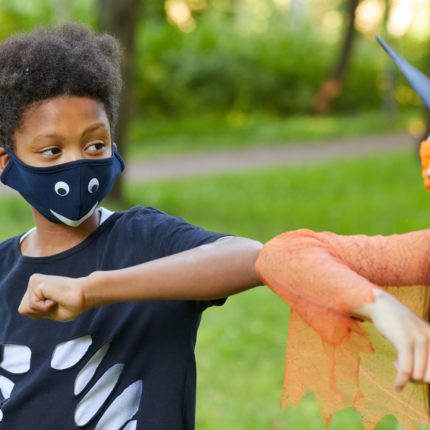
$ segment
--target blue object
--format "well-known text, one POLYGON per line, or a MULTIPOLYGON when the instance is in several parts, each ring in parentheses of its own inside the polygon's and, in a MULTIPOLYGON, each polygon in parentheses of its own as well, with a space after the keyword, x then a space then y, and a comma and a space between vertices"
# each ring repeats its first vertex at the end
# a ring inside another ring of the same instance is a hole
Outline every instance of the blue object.
POLYGON ((12 152, 8 151, 10 159, 0 178, 3 183, 18 191, 28 202, 32 206, 50 221, 57 223, 61 222, 72 227, 77 227, 92 215, 101 201, 110 191, 114 182, 124 169, 124 163, 118 153, 113 149, 112 157, 94 160, 84 159, 47 167, 38 167, 27 165, 17 158, 12 152))
POLYGON ((427 109, 430 111, 430 79, 401 56, 385 43, 380 36, 376 36, 376 39, 383 48, 393 60, 418 95, 424 103, 427 109))

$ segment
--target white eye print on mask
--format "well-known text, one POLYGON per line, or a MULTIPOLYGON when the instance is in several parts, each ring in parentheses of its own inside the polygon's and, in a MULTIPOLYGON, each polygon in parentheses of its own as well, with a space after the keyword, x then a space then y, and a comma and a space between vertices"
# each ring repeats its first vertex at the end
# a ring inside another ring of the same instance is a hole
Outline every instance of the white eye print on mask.
POLYGON ((426 173, 428 178, 430 178, 430 168, 427 168, 426 173))
POLYGON ((69 186, 66 182, 62 181, 60 181, 56 183, 54 187, 56 193, 60 196, 64 196, 68 195, 70 191, 70 187, 69 186))
POLYGON ((97 178, 92 178, 89 183, 88 185, 88 189, 89 193, 95 193, 99 188, 99 182, 97 178))

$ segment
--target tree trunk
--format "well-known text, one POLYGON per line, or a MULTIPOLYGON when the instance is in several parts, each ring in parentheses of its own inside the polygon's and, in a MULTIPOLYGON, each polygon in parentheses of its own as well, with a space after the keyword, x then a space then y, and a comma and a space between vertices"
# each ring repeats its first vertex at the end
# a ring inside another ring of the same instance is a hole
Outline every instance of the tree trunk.
MULTIPOLYGON (((396 83, 398 70, 392 59, 385 56, 385 65, 382 76, 383 80, 383 112, 388 118, 393 119, 396 113, 397 105, 395 94, 396 90, 396 83)), ((395 45, 388 31, 388 23, 391 12, 391 0, 385 0, 384 4, 385 8, 382 25, 382 36, 391 46, 395 45)))
MULTIPOLYGON (((115 141, 122 156, 127 159, 127 129, 133 105, 133 74, 135 54, 135 37, 140 14, 141 0, 97 0, 98 16, 99 21, 98 24, 99 30, 110 34, 117 38, 121 46, 122 50, 121 67, 124 84, 120 100, 120 105, 118 115, 118 121, 114 133, 115 141)), ((124 203, 123 186, 123 180, 121 176, 114 186, 109 196, 111 200, 120 203, 124 203)))
POLYGON ((57 0, 54 4, 54 11, 55 23, 58 25, 65 24, 65 23, 70 21, 70 2, 67 0, 57 0))
POLYGON ((306 14, 306 6, 308 6, 304 0, 291 0, 289 10, 289 27, 295 30, 300 29, 303 24, 305 20, 306 14))
POLYGON ((353 43, 356 35, 355 26, 355 13, 360 0, 348 0, 348 22, 345 28, 344 36, 342 45, 334 67, 329 77, 321 86, 313 102, 313 111, 318 114, 325 114, 329 112, 332 106, 333 101, 341 94, 349 62, 353 49, 353 43))

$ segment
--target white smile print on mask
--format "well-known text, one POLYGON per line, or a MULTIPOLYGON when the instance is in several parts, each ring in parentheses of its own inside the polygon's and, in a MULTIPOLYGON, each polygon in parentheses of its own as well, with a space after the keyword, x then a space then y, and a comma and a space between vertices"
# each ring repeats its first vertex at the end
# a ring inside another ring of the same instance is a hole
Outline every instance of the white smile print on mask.
POLYGON ((114 148, 111 157, 99 159, 84 159, 47 167, 36 167, 25 164, 12 153, 8 151, 10 159, 0 178, 3 183, 15 189, 39 212, 51 222, 62 223, 71 227, 77 227, 90 217, 95 211, 98 205, 111 189, 113 184, 124 168, 124 162, 114 148))
MULTIPOLYGON (((97 201, 91 209, 87 213, 77 220, 73 220, 66 217, 58 213, 51 209, 50 211, 58 220, 67 225, 73 227, 77 227, 83 222, 90 217, 95 211, 98 206, 99 202, 97 201)), ((63 197, 67 197, 70 192, 70 187, 65 181, 60 181, 55 184, 54 189, 56 194, 63 197)), ((88 192, 91 194, 95 193, 99 188, 100 183, 97 178, 92 178, 88 184, 88 192)))
POLYGON ((58 220, 67 225, 72 227, 76 227, 78 226, 92 215, 96 209, 99 203, 100 202, 96 202, 94 206, 92 207, 88 213, 78 220, 72 220, 57 213, 51 209, 50 210, 50 211, 58 220))

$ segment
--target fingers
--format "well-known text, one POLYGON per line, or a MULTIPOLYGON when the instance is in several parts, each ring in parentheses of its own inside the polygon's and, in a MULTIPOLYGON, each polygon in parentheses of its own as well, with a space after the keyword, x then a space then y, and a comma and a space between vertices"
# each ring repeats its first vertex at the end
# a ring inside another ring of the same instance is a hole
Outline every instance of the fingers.
POLYGON ((35 318, 48 317, 48 315, 56 305, 55 301, 48 299, 39 299, 31 294, 27 294, 22 300, 19 306, 18 311, 21 315, 27 316, 31 318, 35 318))
POLYGON ((426 324, 416 327, 415 326, 414 334, 409 340, 405 340, 402 344, 397 346, 398 354, 398 358, 395 364, 397 371, 395 383, 395 389, 400 392, 405 386, 408 381, 430 383, 430 331, 429 326, 426 324))
POLYGON ((426 374, 427 369, 428 365, 428 345, 429 347, 428 337, 422 334, 418 334, 416 338, 414 343, 413 360, 413 366, 412 379, 416 381, 423 381, 426 374))
POLYGON ((412 375, 413 363, 413 344, 408 341, 404 341, 398 350, 397 369, 397 373, 395 383, 395 387, 396 391, 401 391, 404 387, 412 375))
POLYGON ((47 318, 59 321, 68 321, 75 318, 85 310, 85 305, 83 293, 79 283, 77 279, 50 275, 35 274, 30 277, 27 290, 18 309, 19 313, 26 316, 34 319, 39 318, 47 318))
POLYGON ((427 354, 427 367, 423 380, 426 383, 430 384, 430 342, 428 343, 427 354))
POLYGON ((47 298, 43 290, 43 276, 36 274, 30 277, 27 290, 23 297, 19 306, 18 311, 21 315, 27 316, 31 318, 37 318, 48 317, 48 315, 56 305, 55 301, 49 298, 47 298))

